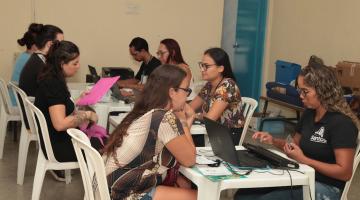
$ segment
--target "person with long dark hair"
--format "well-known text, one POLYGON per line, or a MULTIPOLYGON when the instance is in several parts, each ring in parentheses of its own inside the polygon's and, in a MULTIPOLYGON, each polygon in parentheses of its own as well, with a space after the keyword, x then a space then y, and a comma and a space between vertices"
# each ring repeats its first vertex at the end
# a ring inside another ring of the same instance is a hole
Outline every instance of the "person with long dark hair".
POLYGON ((196 199, 196 191, 186 188, 166 186, 162 185, 162 176, 167 170, 178 162, 182 165, 189 167, 195 164, 195 147, 192 140, 190 132, 190 128, 194 119, 194 113, 190 106, 186 104, 186 98, 190 93, 185 71, 176 66, 170 65, 162 65, 153 71, 144 87, 144 89, 139 95, 136 101, 133 109, 113 132, 103 150, 107 176, 111 198, 115 200, 126 199, 171 199, 175 200, 185 199, 187 200, 196 199))
POLYGON ((39 31, 35 39, 35 44, 37 49, 29 58, 21 72, 19 82, 19 87, 29 96, 35 96, 38 86, 37 79, 40 72, 45 65, 46 61, 46 56, 50 48, 54 41, 60 41, 64 39, 63 31, 59 28, 53 25, 45 25, 39 24, 37 28, 39 31))
POLYGON ((208 81, 196 97, 191 101, 190 105, 195 111, 201 108, 201 112, 196 116, 199 118, 206 117, 213 120, 218 121, 232 130, 232 137, 235 145, 239 143, 239 142, 244 122, 244 117, 242 111, 240 90, 235 81, 228 55, 222 48, 211 48, 205 51, 201 62, 198 63, 201 71, 202 79, 208 81))
MULTIPOLYGON (((299 162, 310 166, 315 169, 315 197, 311 198, 318 200, 340 199, 345 184, 352 176, 355 151, 357 144, 358 131, 360 127, 359 121, 348 105, 343 95, 343 91, 334 71, 331 67, 326 66, 319 62, 309 62, 309 65, 302 69, 297 79, 297 87, 302 101, 306 109, 303 114, 295 129, 295 133, 292 138, 294 142, 287 142, 283 139, 272 137, 268 132, 256 132, 253 136, 253 140, 258 139, 261 143, 271 144, 282 150, 291 158, 299 162)), ((302 188, 286 187, 284 188, 277 188, 257 189, 251 190, 245 189, 238 191, 236 199, 250 199, 254 200, 267 199, 303 199, 302 194, 302 188)))
MULTIPOLYGON (((39 87, 35 96, 35 100, 34 104, 42 111, 46 120, 51 144, 55 158, 60 162, 76 161, 77 160, 70 136, 65 132, 69 128, 75 128, 84 123, 97 122, 97 115, 91 111, 75 111, 75 107, 73 102, 70 97, 70 93, 67 86, 65 78, 74 76, 80 67, 80 55, 79 48, 74 43, 67 41, 55 42, 49 49, 46 66, 42 70, 39 76, 39 87)), ((63 175, 56 171, 56 174, 52 173, 56 179, 60 181, 65 181, 63 175)), ((40 145, 43 151, 46 152, 44 144, 41 138, 40 145)))
POLYGON ((193 80, 192 74, 189 66, 185 61, 182 55, 181 51, 180 46, 176 40, 169 38, 161 40, 159 45, 157 53, 158 57, 162 64, 170 64, 178 66, 184 70, 186 71, 187 77, 186 77, 191 87, 193 80))

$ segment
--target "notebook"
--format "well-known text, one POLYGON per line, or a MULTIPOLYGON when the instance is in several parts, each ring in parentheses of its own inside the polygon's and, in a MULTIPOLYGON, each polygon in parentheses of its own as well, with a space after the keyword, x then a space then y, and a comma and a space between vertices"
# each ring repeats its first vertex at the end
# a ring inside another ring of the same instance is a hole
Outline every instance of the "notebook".
MULTIPOLYGON (((219 157, 223 160, 234 165, 242 167, 260 168, 264 168, 268 166, 275 168, 294 168, 298 168, 298 164, 294 166, 294 162, 280 156, 270 151, 266 152, 269 154, 274 154, 273 157, 265 156, 261 155, 260 156, 261 152, 254 152, 253 149, 243 150, 236 150, 236 149, 231 136, 231 131, 227 127, 222 125, 217 122, 210 119, 204 117, 204 121, 206 129, 212 149, 215 155, 219 157), (270 160, 274 158, 279 160, 270 160), (289 162, 292 165, 288 165, 289 162)), ((251 147, 255 146, 258 147, 260 146, 252 145, 251 147)))

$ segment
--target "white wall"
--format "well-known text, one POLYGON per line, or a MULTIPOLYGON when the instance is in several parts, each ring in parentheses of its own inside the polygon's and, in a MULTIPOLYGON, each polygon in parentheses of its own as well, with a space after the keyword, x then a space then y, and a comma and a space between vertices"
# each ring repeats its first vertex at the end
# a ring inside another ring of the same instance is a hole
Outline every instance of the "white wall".
POLYGON ((14 61, 14 52, 24 51, 17 45, 17 39, 21 38, 26 30, 30 22, 31 16, 31 1, 15 0, 0 0, 0 25, 1 29, 0 44, 0 77, 5 79, 6 81, 10 80, 11 75, 14 61))
MULTIPOLYGON (((199 80, 199 71, 196 63, 201 59, 203 51, 209 47, 220 46, 221 38, 223 7, 223 0, 217 1, 199 0, 195 1, 189 0, 178 1, 174 0, 110 0, 106 1, 86 0, 73 1, 69 0, 56 1, 40 0, 33 0, 35 4, 35 22, 58 25, 65 33, 65 39, 72 41, 80 47, 82 68, 78 74, 70 81, 85 81, 85 73, 88 73, 86 65, 91 64, 95 66, 124 66, 131 67, 137 72, 139 64, 132 60, 128 51, 128 45, 132 38, 138 36, 143 37, 149 42, 150 52, 155 55, 160 40, 170 37, 175 39, 180 43, 184 58, 191 67, 195 78, 199 80)), ((19 50, 15 39, 20 38, 31 20, 31 7, 23 6, 22 16, 13 13, 20 5, 20 1, 6 0, 11 6, 5 16, 0 19, 0 23, 14 17, 21 18, 22 24, 11 20, 7 23, 17 28, 7 33, 7 45, 2 45, 1 52, 7 52, 0 55, 0 65, 12 66, 12 54, 19 50)), ((11 70, 0 68, 1 77, 7 74, 11 74, 11 70)))
MULTIPOLYGON (((360 39, 359 35, 360 31, 360 23, 359 16, 360 1, 356 0, 347 0, 343 1, 333 0, 291 0, 269 0, 268 34, 266 48, 263 79, 264 83, 274 80, 275 76, 275 60, 282 59, 297 63, 303 66, 307 64, 309 57, 314 54, 322 58, 327 65, 335 66, 337 62, 343 60, 360 61, 360 39)), ((265 92, 265 86, 263 86, 263 92, 265 92)))

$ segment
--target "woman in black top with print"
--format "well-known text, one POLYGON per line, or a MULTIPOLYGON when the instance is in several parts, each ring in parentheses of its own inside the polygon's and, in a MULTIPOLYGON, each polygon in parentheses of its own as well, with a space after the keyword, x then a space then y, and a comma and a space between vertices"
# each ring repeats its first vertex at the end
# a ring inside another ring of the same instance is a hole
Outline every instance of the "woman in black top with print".
MULTIPOLYGON (((273 138, 269 133, 263 132, 258 132, 253 135, 253 139, 259 139, 262 143, 272 144, 281 149, 291 158, 299 162, 310 166, 314 168, 316 172, 315 199, 340 199, 345 184, 351 177, 354 157, 358 134, 359 122, 356 116, 352 112, 343 95, 342 88, 337 79, 333 70, 329 67, 322 65, 310 65, 302 69, 297 79, 297 85, 301 100, 307 109, 306 109, 296 127, 296 131, 293 137, 293 142, 289 143, 282 139, 273 138)), ((289 198, 289 191, 283 188, 271 191, 267 190, 266 194, 261 195, 259 190, 256 191, 258 199, 289 198)), ((302 199, 302 194, 301 190, 297 190, 296 195, 292 195, 293 199, 302 199)), ((242 191, 240 191, 238 196, 239 200, 244 198, 242 191)))
MULTIPOLYGON (((39 87, 36 94, 35 101, 35 105, 41 110, 45 117, 47 124, 50 138, 55 158, 60 162, 77 161, 70 136, 65 132, 69 128, 73 128, 77 127, 81 124, 89 121, 96 122, 97 120, 97 115, 91 111, 79 111, 75 112, 74 104, 70 98, 70 93, 67 87, 65 77, 72 77, 80 67, 79 58, 80 53, 78 47, 70 41, 62 41, 60 42, 55 42, 50 49, 47 59, 47 65, 43 70, 39 77, 39 87)), ((41 141, 41 149, 45 152, 43 141, 41 141)))

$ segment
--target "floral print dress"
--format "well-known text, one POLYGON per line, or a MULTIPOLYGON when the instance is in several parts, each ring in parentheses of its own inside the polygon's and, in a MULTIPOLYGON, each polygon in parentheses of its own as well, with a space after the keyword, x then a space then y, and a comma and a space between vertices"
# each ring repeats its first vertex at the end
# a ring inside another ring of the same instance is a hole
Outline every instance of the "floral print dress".
POLYGON ((199 93, 199 95, 205 102, 202 107, 203 112, 207 113, 212 106, 216 101, 223 101, 228 103, 227 107, 222 114, 218 121, 229 128, 242 128, 244 124, 244 117, 242 112, 240 91, 236 83, 233 79, 229 78, 224 78, 220 83, 215 89, 214 94, 211 94, 212 85, 208 81, 199 93))
POLYGON ((107 178, 111 199, 118 200, 129 199, 133 200, 140 199, 153 188, 161 183, 161 176, 167 169, 172 167, 176 164, 176 160, 164 145, 180 135, 184 134, 180 121, 171 111, 159 110, 152 110, 133 122, 128 129, 128 135, 124 137, 124 140, 121 146, 116 149, 116 154, 108 156, 104 156, 107 178))

